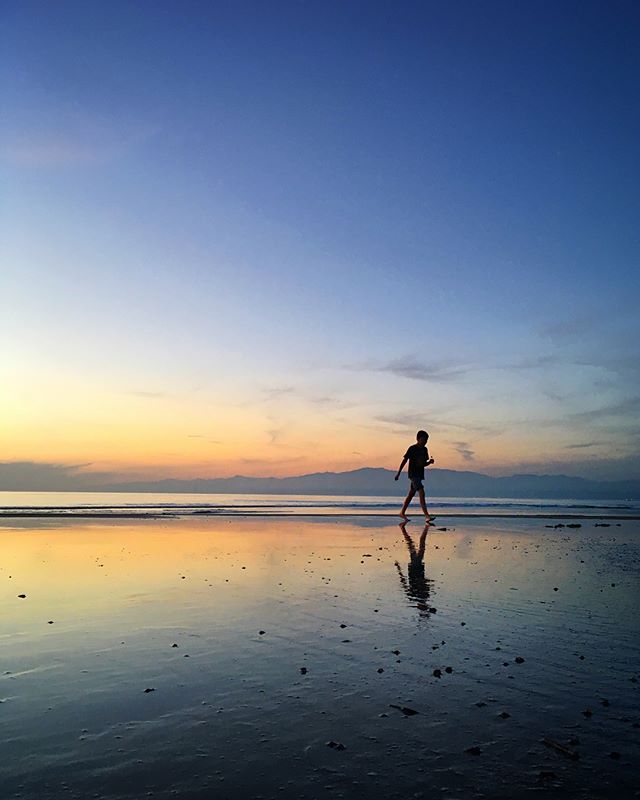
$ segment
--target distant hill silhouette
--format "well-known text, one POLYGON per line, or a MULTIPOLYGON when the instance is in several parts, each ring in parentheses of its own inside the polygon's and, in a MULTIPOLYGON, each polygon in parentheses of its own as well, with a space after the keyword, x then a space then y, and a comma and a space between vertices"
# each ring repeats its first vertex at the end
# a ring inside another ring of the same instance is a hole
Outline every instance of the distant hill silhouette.
MULTIPOLYGON (((394 472, 383 468, 364 468, 345 472, 324 472, 284 478, 262 478, 241 476, 209 479, 170 479, 140 482, 129 482, 96 487, 106 491, 213 493, 281 494, 388 496, 404 494, 407 484, 406 476, 402 476, 399 482, 394 481, 394 472)), ((434 496, 451 497, 485 497, 558 499, 562 498, 583 499, 640 499, 640 480, 614 481, 598 481, 563 475, 545 475, 519 474, 503 477, 496 477, 474 472, 432 468, 428 470, 427 481, 428 493, 434 496)))

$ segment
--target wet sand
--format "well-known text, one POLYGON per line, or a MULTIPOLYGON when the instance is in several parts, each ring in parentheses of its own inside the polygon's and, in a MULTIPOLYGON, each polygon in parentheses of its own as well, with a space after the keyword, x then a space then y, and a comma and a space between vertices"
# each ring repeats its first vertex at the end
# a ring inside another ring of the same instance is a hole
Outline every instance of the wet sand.
POLYGON ((153 520, 4 519, 0 528, 0 590, 4 614, 0 623, 0 715, 3 743, 0 777, 3 798, 266 798, 364 797, 515 798, 532 796, 590 798, 635 797, 640 786, 639 633, 640 523, 582 521, 580 528, 548 528, 550 519, 447 519, 421 540, 422 526, 415 520, 403 531, 395 521, 379 518, 205 518, 153 520))

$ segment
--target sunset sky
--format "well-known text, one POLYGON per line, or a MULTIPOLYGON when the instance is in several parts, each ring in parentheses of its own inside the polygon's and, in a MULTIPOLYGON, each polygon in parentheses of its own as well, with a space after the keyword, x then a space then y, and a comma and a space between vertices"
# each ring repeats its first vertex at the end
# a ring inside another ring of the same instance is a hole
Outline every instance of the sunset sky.
POLYGON ((395 468, 418 427, 426 427, 437 466, 501 474, 518 471, 559 472, 598 478, 640 478, 640 341, 639 328, 640 182, 640 6, 634 2, 254 2, 6 2, 0 19, 0 293, 0 462, 28 462, 33 473, 133 478, 295 474, 373 466, 395 468))

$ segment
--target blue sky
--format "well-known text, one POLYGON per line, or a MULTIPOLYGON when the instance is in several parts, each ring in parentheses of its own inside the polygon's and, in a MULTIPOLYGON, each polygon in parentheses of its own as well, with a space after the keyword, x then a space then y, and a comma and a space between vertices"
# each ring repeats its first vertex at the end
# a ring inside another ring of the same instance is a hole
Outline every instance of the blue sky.
POLYGON ((387 465, 418 427, 429 426, 441 466, 496 472, 560 470, 599 477, 639 477, 638 287, 640 11, 635 3, 26 3, 4 4, 0 61, 0 173, 5 189, 1 215, 3 295, 10 299, 0 326, 11 351, 3 369, 6 460, 45 461, 129 474, 283 474, 311 469, 387 465), (187 437, 211 441, 196 453, 187 437))

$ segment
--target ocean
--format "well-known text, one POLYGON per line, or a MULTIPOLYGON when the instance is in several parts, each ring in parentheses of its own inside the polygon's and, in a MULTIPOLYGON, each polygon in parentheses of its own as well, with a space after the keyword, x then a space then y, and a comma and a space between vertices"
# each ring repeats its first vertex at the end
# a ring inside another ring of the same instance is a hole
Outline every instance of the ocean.
MULTIPOLYGON (((307 516, 342 515, 395 516, 403 498, 392 496, 275 495, 156 493, 66 492, 0 492, 0 517, 47 515, 52 516, 145 517, 203 515, 294 515, 307 516)), ((482 516, 522 516, 610 518, 640 516, 640 500, 608 500, 481 498, 428 497, 429 511, 443 517, 482 516)), ((421 511, 415 499, 409 513, 417 514, 421 511)))

